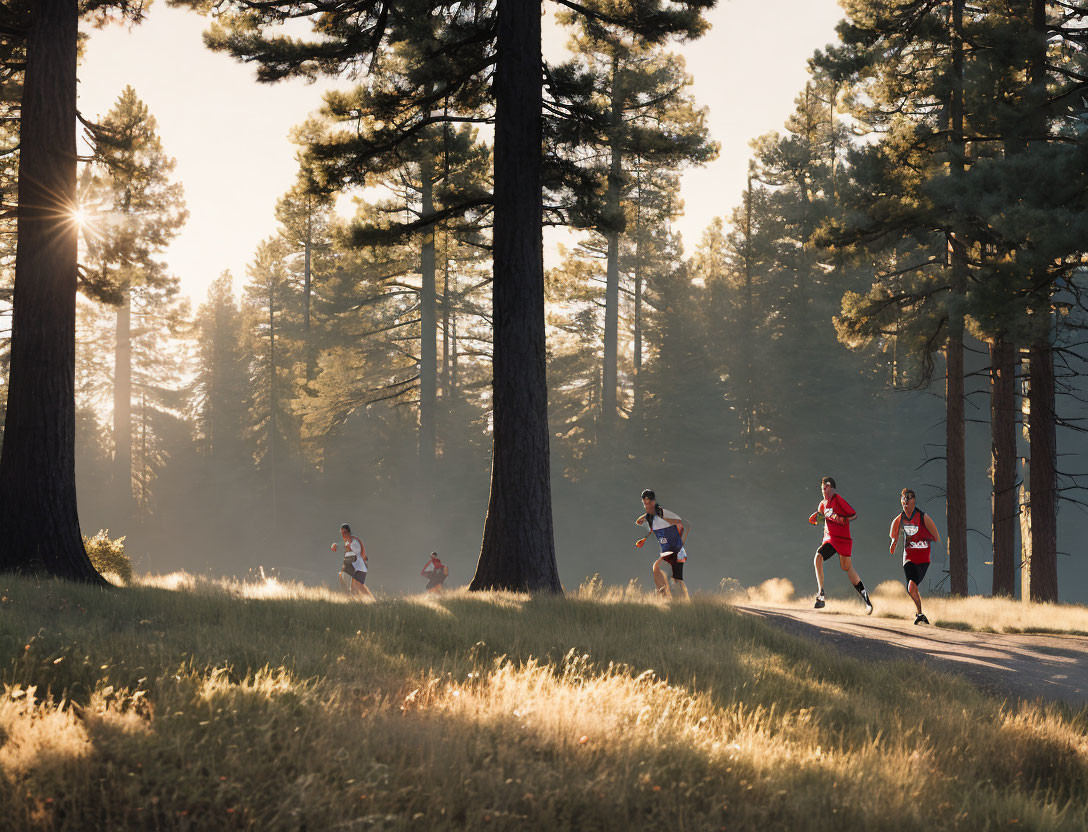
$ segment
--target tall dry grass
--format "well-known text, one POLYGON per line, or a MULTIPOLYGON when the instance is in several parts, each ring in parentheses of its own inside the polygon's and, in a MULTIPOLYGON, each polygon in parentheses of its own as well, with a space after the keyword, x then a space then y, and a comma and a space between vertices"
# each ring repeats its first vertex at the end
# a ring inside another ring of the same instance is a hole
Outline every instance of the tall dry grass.
POLYGON ((356 603, 334 593, 276 582, 212 582, 179 575, 127 589, 102 590, 14 578, 0 578, 0 824, 15 829, 809 829, 813 830, 1084 829, 1088 824, 1088 714, 1055 706, 998 702, 963 681, 910 664, 863 665, 734 613, 720 598, 670 606, 635 591, 594 585, 569 598, 529 598, 512 594, 421 596, 356 603))

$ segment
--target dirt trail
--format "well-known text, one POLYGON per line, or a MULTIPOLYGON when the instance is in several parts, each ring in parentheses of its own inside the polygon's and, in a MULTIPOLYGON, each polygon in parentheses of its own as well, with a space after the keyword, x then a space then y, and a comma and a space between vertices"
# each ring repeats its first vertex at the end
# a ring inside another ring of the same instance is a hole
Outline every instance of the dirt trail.
POLYGON ((795 634, 832 643, 847 655, 872 660, 913 660, 960 673, 986 689, 1001 695, 1027 699, 1041 698, 1068 702, 1074 705, 1088 705, 1088 637, 1068 635, 999 634, 956 630, 914 625, 909 621, 769 605, 746 604, 736 607, 739 611, 760 617, 795 634))

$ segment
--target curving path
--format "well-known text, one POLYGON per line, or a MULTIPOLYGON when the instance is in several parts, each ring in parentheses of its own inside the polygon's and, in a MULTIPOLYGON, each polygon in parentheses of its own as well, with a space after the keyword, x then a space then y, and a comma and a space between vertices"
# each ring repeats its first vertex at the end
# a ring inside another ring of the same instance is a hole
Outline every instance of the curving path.
POLYGON ((916 626, 910 621, 759 604, 743 604, 736 607, 741 612, 756 616, 798 635, 831 643, 848 655, 869 660, 914 660, 959 673, 996 694, 1026 699, 1044 698, 1082 706, 1088 705, 1088 637, 1069 635, 1000 634, 916 626))

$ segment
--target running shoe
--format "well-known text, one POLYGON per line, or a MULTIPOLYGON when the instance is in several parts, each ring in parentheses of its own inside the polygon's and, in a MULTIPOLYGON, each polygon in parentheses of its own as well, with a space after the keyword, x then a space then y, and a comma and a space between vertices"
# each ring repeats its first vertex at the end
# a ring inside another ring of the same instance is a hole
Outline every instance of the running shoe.
POLYGON ((914 622, 915 625, 922 624, 930 624, 928 618, 922 613, 917 613, 914 622))
POLYGON ((825 595, 821 592, 816 595, 814 607, 816 609, 821 609, 825 607, 825 595))
POLYGON ((866 609, 866 614, 871 615, 874 608, 872 604, 867 591, 863 591, 862 596, 866 609))

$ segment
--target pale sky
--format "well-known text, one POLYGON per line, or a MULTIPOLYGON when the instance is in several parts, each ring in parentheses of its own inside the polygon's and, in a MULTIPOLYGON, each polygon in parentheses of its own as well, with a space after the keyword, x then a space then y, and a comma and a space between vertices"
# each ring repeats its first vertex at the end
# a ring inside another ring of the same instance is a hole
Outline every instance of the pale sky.
MULTIPOLYGON (((275 231, 274 204, 294 180, 296 167, 288 131, 320 106, 323 83, 282 82, 272 86, 256 84, 252 69, 204 48, 201 35, 208 22, 195 14, 156 3, 142 26, 92 30, 80 74, 80 111, 90 119, 107 112, 125 85, 132 85, 157 119, 165 150, 177 159, 176 177, 184 183, 190 219, 165 256, 172 271, 181 278, 183 290, 199 304, 209 283, 226 268, 232 270, 238 288, 245 279, 245 268, 258 242, 275 231)), ((841 13, 835 0, 726 0, 710 15, 713 27, 704 39, 682 46, 698 102, 709 107, 709 129, 722 148, 718 161, 685 174, 681 185, 686 215, 677 223, 690 253, 713 216, 727 215, 743 191, 751 139, 781 127, 806 79, 806 61, 813 51, 831 41, 841 13)), ((566 38, 548 31, 545 53, 554 57, 566 38)))

